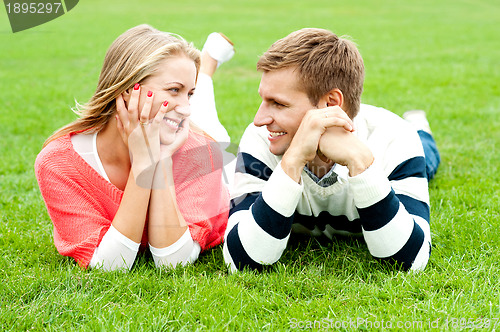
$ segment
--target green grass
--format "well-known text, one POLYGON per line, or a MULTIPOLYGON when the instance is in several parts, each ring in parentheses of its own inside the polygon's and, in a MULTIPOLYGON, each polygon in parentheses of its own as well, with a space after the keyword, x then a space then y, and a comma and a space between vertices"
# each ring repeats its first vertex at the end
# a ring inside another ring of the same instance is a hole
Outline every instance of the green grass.
MULTIPOLYGON (((500 29, 498 23, 500 8, 498 1, 443 0, 397 1, 374 2, 367 0, 343 1, 202 1, 196 0, 131 2, 83 0, 68 14, 36 28, 12 34, 5 12, 0 8, 0 219, 0 330, 247 330, 285 330, 317 320, 315 329, 335 327, 334 322, 359 322, 361 330, 392 325, 397 330, 397 322, 408 323, 415 331, 437 321, 441 329, 461 330, 458 319, 500 319, 499 208, 500 197, 499 154, 496 148, 500 142, 498 113, 500 109, 500 29), (237 53, 231 62, 223 65, 215 77, 216 95, 220 117, 236 144, 259 105, 257 90, 260 76, 255 70, 256 59, 272 42, 299 28, 310 26, 327 28, 341 35, 350 35, 359 45, 367 70, 363 102, 385 107, 399 114, 414 108, 426 110, 441 152, 442 164, 436 178, 430 185, 433 244, 431 260, 426 270, 419 274, 403 273, 377 263, 368 253, 362 240, 340 238, 328 243, 321 243, 314 239, 292 239, 289 248, 278 264, 261 274, 248 272, 229 275, 224 267, 220 247, 205 253, 195 265, 170 271, 156 270, 145 256, 130 273, 107 273, 81 270, 71 259, 60 256, 53 245, 51 223, 38 190, 32 166, 44 140, 52 131, 75 118, 70 109, 75 100, 86 101, 94 91, 105 51, 111 42, 124 30, 140 23, 148 23, 160 29, 177 32, 200 47, 208 33, 222 30, 236 43, 237 53)), ((355 330, 353 324, 344 326, 346 330, 355 330)))

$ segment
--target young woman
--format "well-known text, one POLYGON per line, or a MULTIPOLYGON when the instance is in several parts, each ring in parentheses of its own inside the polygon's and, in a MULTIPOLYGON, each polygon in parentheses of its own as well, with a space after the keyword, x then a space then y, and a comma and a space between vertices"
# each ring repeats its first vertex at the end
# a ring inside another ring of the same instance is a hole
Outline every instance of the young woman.
MULTIPOLYGON (((36 177, 54 227, 54 242, 60 254, 72 257, 83 267, 99 267, 110 270, 131 268, 141 247, 148 246, 157 267, 194 262, 201 251, 219 244, 226 228, 229 206, 229 194, 222 180, 222 156, 218 145, 203 131, 190 123, 189 98, 193 95, 200 67, 200 52, 181 38, 155 29, 147 25, 140 25, 125 32, 114 41, 106 55, 96 91, 88 103, 79 108, 80 118, 55 132, 46 142, 35 163, 36 177)), ((205 51, 201 71, 210 76, 217 66, 217 60, 224 61, 232 51, 232 44, 214 45, 207 40, 212 49, 226 48, 225 58, 212 58, 205 51)))

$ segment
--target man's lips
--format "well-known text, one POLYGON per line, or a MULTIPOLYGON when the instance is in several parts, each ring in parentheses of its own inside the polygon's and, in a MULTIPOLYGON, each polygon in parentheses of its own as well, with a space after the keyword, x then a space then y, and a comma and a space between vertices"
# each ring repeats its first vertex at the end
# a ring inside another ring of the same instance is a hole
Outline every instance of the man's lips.
POLYGON ((275 140, 287 134, 286 132, 282 131, 269 131, 269 140, 275 140))

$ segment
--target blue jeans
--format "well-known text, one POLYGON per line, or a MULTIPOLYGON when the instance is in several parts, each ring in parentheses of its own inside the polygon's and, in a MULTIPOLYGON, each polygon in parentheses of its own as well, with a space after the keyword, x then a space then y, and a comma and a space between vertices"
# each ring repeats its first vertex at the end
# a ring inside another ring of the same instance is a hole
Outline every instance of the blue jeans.
POLYGON ((436 143, 432 135, 422 130, 419 130, 418 133, 420 137, 424 150, 426 165, 427 177, 430 181, 434 176, 437 170, 440 163, 440 156, 437 147, 436 143))

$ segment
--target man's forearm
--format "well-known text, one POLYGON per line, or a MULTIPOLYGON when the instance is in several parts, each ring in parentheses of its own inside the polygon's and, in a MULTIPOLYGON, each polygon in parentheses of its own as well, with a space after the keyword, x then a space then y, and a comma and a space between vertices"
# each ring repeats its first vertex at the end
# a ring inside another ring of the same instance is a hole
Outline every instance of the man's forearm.
POLYGON ((290 178, 279 165, 278 165, 264 187, 262 192, 246 198, 240 203, 250 206, 246 209, 238 209, 238 205, 234 208, 235 212, 229 218, 228 227, 224 249, 226 263, 232 265, 233 270, 248 267, 254 269, 259 269, 264 265, 273 264, 280 258, 285 248, 290 234, 295 210, 303 188, 290 178), (248 198, 254 201, 249 203, 248 198))
MULTIPOLYGON (((428 221, 428 204, 424 201, 396 193, 390 182, 376 166, 368 169, 360 175, 349 179, 354 195, 355 202, 359 213, 364 237, 371 254, 375 257, 387 260, 392 260, 401 265, 405 269, 420 269, 425 267, 429 256, 430 242, 430 231, 428 221)), ((410 178, 416 183, 416 187, 422 187, 422 191, 426 190, 426 180, 419 178, 410 178)), ((394 180, 394 186, 398 189, 398 181, 394 180)))

